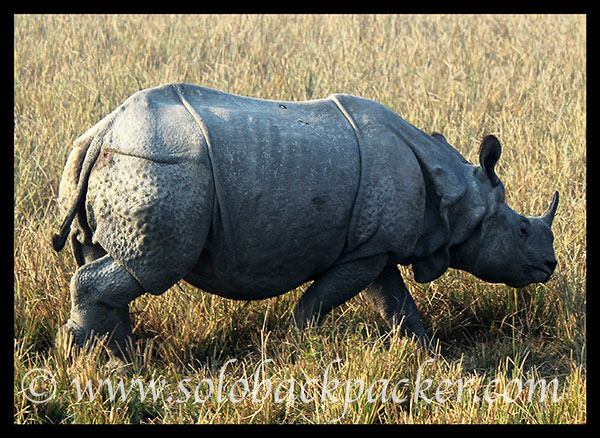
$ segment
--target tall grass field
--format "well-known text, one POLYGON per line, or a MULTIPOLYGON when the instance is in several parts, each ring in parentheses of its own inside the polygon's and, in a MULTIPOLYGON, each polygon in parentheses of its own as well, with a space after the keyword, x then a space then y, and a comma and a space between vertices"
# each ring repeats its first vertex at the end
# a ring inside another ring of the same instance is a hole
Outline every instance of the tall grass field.
POLYGON ((586 16, 553 15, 406 15, 192 15, 176 16, 18 15, 14 17, 14 285, 13 305, 14 423, 335 423, 583 423, 587 422, 586 311, 586 16), (478 146, 483 134, 496 134, 504 147, 496 171, 506 188, 506 203, 523 215, 541 215, 558 189, 561 198, 553 225, 558 266, 550 281, 518 289, 484 282, 467 273, 451 269, 430 284, 415 283, 410 266, 401 268, 428 332, 441 341, 445 356, 430 356, 413 341, 389 329, 361 295, 333 311, 319 327, 298 331, 291 322, 292 309, 309 284, 274 299, 249 302, 227 300, 198 290, 181 281, 161 296, 144 295, 129 305, 135 338, 131 344, 132 362, 126 369, 111 367, 101 342, 93 342, 80 351, 56 333, 70 314, 69 281, 76 268, 70 249, 53 252, 50 236, 61 224, 56 201, 62 170, 74 140, 137 90, 172 82, 187 82, 241 95, 278 100, 320 99, 341 91, 379 101, 422 130, 440 132, 469 162, 478 163, 478 146))

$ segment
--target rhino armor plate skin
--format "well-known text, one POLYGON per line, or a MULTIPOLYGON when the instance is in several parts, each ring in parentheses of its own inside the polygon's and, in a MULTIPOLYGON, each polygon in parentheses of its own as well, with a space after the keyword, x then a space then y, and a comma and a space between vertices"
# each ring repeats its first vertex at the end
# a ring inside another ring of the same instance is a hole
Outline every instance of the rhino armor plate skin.
POLYGON ((295 308, 294 319, 301 328, 319 319, 363 290, 392 326, 401 323, 404 331, 426 340, 417 310, 396 265, 412 265, 415 280, 429 283, 451 267, 465 270, 485 280, 519 287, 548 280, 556 265, 550 227, 558 204, 558 192, 542 217, 523 217, 504 204, 504 187, 493 170, 502 150, 496 137, 488 136, 482 141, 479 166, 470 165, 440 134, 429 135, 413 126, 386 107, 371 100, 343 94, 306 102, 286 102, 248 98, 188 84, 170 84, 137 92, 77 140, 64 168, 58 203, 65 218, 59 233, 53 236, 54 249, 61 250, 69 234, 78 268, 71 281, 72 315, 64 328, 74 334, 78 344, 92 333, 112 333, 115 346, 131 334, 127 303, 146 292, 161 294, 181 278, 203 290, 233 299, 252 300, 278 296, 308 281, 314 280, 295 308))

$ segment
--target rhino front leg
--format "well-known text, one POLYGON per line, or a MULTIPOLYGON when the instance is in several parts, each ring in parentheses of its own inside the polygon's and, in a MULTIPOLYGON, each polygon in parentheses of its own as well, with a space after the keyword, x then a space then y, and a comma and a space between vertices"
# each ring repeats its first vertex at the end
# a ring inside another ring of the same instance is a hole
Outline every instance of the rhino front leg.
POLYGON ((368 299, 377 309, 390 326, 394 327, 401 324, 401 329, 404 334, 416 336, 421 342, 429 347, 429 341, 427 337, 423 326, 415 303, 402 278, 397 266, 394 265, 385 267, 377 278, 365 292, 368 299))
POLYGON ((309 325, 318 324, 329 311, 347 301, 359 293, 376 279, 387 261, 388 255, 378 255, 334 266, 318 276, 302 297, 295 308, 294 315, 296 325, 300 328, 304 328, 309 325))
POLYGON ((72 333, 76 344, 82 346, 85 340, 94 335, 103 335, 107 333, 111 335, 109 347, 114 353, 118 353, 120 348, 124 347, 124 342, 131 333, 128 303, 145 292, 139 283, 117 262, 108 254, 94 261, 86 264, 77 269, 70 282, 71 302, 71 312, 70 317, 63 329, 72 333))

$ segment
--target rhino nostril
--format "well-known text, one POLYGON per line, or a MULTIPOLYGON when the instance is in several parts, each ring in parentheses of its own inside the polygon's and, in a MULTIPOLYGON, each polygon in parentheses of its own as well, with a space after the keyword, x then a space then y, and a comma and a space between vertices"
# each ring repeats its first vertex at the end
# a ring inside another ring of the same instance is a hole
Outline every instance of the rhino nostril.
POLYGON ((557 262, 555 261, 546 261, 545 264, 545 266, 549 269, 551 273, 553 272, 557 264, 557 262))

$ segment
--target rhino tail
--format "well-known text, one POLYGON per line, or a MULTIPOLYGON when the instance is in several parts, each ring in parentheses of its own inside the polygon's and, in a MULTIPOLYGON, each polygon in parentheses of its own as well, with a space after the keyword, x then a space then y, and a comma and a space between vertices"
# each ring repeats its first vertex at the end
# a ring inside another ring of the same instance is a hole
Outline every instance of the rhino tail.
POLYGON ((71 225, 81 204, 85 198, 85 194, 87 190, 87 184, 90 172, 100 152, 102 141, 98 141, 98 137, 94 137, 87 146, 81 145, 86 149, 84 154, 82 154, 83 161, 81 165, 79 177, 74 198, 71 200, 65 217, 58 233, 54 233, 52 237, 52 244, 55 251, 60 252, 65 244, 69 234, 71 225))
POLYGON ((59 232, 52 235, 52 245, 55 251, 60 252, 65 244, 70 232, 71 225, 80 207, 85 199, 89 177, 93 166, 99 156, 104 140, 106 134, 112 126, 112 122, 116 111, 108 116, 75 141, 74 148, 81 148, 82 152, 73 158, 81 163, 73 163, 80 169, 77 181, 75 195, 70 201, 69 206, 61 226, 59 232))

